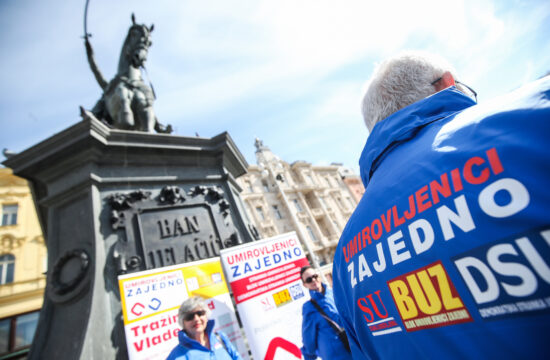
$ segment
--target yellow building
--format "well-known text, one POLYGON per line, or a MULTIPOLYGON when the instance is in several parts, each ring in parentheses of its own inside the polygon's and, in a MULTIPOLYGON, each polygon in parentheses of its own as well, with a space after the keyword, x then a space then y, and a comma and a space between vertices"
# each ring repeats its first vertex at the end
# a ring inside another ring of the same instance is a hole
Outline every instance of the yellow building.
POLYGON ((9 168, 0 168, 0 340, 0 359, 15 359, 26 354, 33 338, 42 304, 46 279, 45 275, 47 258, 47 251, 30 190, 27 181, 14 175, 9 168))

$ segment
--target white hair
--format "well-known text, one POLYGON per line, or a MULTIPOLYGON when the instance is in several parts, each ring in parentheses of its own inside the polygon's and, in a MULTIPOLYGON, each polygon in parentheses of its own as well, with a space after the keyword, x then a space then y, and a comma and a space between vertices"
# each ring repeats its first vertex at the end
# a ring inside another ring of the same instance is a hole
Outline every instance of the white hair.
POLYGON ((211 312, 208 307, 202 298, 197 296, 193 296, 185 300, 181 305, 178 312, 178 324, 184 329, 184 318, 187 313, 194 311, 198 308, 198 309, 205 310, 208 318, 211 312))
POLYGON ((369 133, 377 123, 399 110, 409 105, 435 93, 435 87, 430 84, 449 71, 456 80, 455 71, 447 61, 437 56, 421 52, 406 52, 386 60, 377 66, 371 78, 368 83, 362 103, 362 114, 369 133))

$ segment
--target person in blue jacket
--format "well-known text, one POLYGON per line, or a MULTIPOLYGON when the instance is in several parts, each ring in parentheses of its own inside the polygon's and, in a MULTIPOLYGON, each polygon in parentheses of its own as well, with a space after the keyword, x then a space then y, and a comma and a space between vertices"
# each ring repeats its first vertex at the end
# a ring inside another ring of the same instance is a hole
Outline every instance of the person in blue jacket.
POLYGON ((428 54, 408 53, 383 61, 373 74, 363 100, 363 115, 370 133, 360 159, 360 170, 366 191, 342 233, 334 258, 333 275, 335 302, 348 335, 354 359, 548 359, 550 324, 550 134, 550 77, 543 78, 484 104, 476 104, 476 93, 456 80, 456 73, 445 61, 428 54))
POLYGON ((178 322, 182 328, 178 333, 179 344, 173 349, 166 360, 210 359, 223 360, 242 360, 242 358, 227 336, 221 332, 213 332, 214 320, 208 320, 208 316, 210 312, 207 306, 200 297, 190 297, 182 303, 179 309, 178 316, 178 322))
POLYGON ((339 327, 343 330, 341 321, 337 310, 334 303, 333 292, 327 285, 322 283, 316 271, 310 266, 306 266, 301 269, 301 277, 303 284, 309 291, 312 300, 305 302, 302 309, 303 320, 302 321, 302 332, 303 346, 301 350, 303 355, 306 360, 313 360, 319 357, 325 360, 345 360, 352 359, 350 351, 346 347, 338 335, 337 330, 339 327), (312 302, 315 301, 325 314, 321 313, 312 302), (330 325, 326 318, 332 321, 334 325, 330 325))

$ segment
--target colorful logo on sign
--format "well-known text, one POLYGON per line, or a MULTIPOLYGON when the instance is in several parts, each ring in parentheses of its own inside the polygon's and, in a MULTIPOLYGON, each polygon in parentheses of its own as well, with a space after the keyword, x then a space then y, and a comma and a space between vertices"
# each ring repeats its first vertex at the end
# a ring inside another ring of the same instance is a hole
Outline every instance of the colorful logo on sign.
POLYGON ((277 349, 282 349, 285 353, 293 355, 295 358, 300 359, 302 358, 302 354, 300 349, 293 343, 283 338, 279 337, 275 337, 270 342, 265 356, 265 360, 272 360, 275 358, 275 354, 277 349))
POLYGON ((281 306, 287 303, 292 301, 289 290, 285 288, 283 290, 273 293, 273 298, 277 307, 281 306))
POLYGON ((441 262, 441 260, 393 279, 387 283, 402 320, 408 332, 474 321, 470 315, 441 262))
POLYGON ((380 289, 372 293, 358 299, 357 304, 365 321, 366 321, 373 336, 387 335, 396 332, 401 332, 402 328, 397 323, 393 317, 390 317, 380 295, 380 289))

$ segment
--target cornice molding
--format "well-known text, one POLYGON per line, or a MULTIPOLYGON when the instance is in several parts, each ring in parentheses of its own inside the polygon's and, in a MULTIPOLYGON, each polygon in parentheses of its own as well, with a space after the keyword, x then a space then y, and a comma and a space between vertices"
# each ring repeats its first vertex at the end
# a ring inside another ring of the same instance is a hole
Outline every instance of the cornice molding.
POLYGON ((161 155, 155 158, 157 162, 164 156, 168 164, 175 157, 181 157, 187 154, 189 159, 199 157, 210 157, 222 162, 224 167, 235 177, 245 174, 248 166, 243 154, 239 151, 233 140, 226 131, 212 138, 187 137, 164 134, 154 134, 142 132, 110 129, 99 121, 91 119, 84 120, 20 153, 4 161, 4 165, 13 169, 15 173, 27 177, 37 171, 44 171, 55 176, 57 168, 66 170, 83 162, 83 156, 89 157, 90 162, 116 165, 121 157, 105 155, 123 154, 125 163, 137 162, 149 157, 154 152, 161 155))

